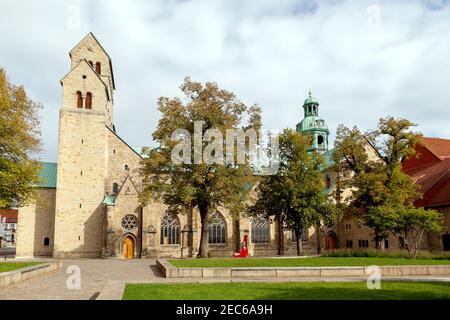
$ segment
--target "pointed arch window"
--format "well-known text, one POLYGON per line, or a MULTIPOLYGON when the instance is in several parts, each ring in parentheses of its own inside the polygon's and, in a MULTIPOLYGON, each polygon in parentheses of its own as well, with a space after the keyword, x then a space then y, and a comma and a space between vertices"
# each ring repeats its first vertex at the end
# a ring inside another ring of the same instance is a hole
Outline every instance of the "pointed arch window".
POLYGON ((92 109, 92 94, 91 92, 87 92, 85 102, 85 108, 88 109, 92 109))
POLYGON ((257 216, 252 219, 251 228, 251 241, 256 244, 266 244, 270 243, 270 225, 268 219, 262 215, 258 215, 260 216, 257 216))
POLYGON ((76 92, 77 102, 77 108, 82 108, 83 100, 82 95, 83 94, 79 91, 76 92))
POLYGON ((95 67, 95 69, 96 73, 100 75, 101 73, 101 64, 100 62, 96 62, 95 67))
POLYGON ((180 239, 179 235, 180 231, 180 223, 178 217, 172 214, 167 212, 161 219, 160 236, 160 245, 167 245, 180 244, 180 239))
POLYGON ((216 212, 212 214, 209 218, 208 235, 208 240, 209 244, 225 244, 226 242, 226 224, 225 220, 223 216, 220 212, 216 211, 216 212))

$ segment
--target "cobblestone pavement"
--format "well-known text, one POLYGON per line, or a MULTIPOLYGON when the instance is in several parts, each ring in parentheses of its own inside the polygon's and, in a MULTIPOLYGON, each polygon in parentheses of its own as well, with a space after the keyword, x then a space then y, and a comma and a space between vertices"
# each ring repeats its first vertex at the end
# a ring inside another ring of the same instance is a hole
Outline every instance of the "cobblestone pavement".
POLYGON ((155 260, 151 259, 119 260, 86 259, 80 260, 64 260, 62 268, 54 273, 36 277, 23 282, 0 289, 0 300, 31 300, 35 299, 44 300, 56 300, 63 299, 67 300, 78 299, 90 299, 97 293, 101 292, 107 284, 117 281, 124 282, 132 281, 135 282, 151 282, 161 276, 156 267, 155 260), (67 273, 67 268, 72 265, 80 266, 81 276, 81 289, 75 289, 69 290, 66 285, 67 279, 72 275, 67 273))

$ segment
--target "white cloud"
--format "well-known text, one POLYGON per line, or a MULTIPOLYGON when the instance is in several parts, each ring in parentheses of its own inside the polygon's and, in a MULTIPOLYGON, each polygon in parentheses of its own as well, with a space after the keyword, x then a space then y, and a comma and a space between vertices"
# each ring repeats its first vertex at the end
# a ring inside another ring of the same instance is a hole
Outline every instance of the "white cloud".
POLYGON ((320 111, 333 133, 338 123, 365 128, 374 128, 378 118, 388 115, 408 118, 420 124, 419 129, 428 135, 450 138, 449 116, 450 84, 450 9, 446 0, 403 1, 331 1, 237 1, 135 1, 131 2, 115 1, 44 1, 34 2, 19 0, 0 3, 0 30, 9 30, 0 34, 0 66, 5 68, 12 82, 23 84, 33 99, 41 101, 45 107, 42 112, 43 136, 45 144, 44 160, 56 160, 58 111, 61 97, 60 79, 69 69, 68 51, 90 30, 94 33, 112 58, 117 86, 114 119, 119 134, 132 145, 149 145, 159 116, 156 107, 157 97, 179 95, 179 86, 187 74, 199 81, 216 81, 220 86, 233 91, 247 104, 258 103, 263 107, 265 127, 272 128, 294 127, 302 118, 302 103, 310 86, 320 102, 320 111), (71 6, 80 6, 80 29, 67 28, 71 6))

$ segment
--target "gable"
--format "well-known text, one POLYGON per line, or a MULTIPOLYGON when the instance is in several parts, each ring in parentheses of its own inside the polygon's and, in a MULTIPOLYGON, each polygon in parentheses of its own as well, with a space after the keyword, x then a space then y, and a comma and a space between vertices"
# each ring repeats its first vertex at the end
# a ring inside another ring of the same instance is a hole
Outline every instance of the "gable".
POLYGON ((425 146, 416 146, 417 157, 414 157, 407 159, 406 158, 402 160, 402 166, 404 171, 407 171, 415 169, 424 167, 440 161, 440 159, 425 146))
MULTIPOLYGON (((108 87, 107 86, 101 78, 93 69, 85 59, 83 59, 60 80, 60 82, 62 85, 67 81, 74 78, 74 77, 78 77, 83 74, 85 74, 88 76, 98 80, 106 89, 108 87)), ((77 78, 76 81, 79 82, 79 79, 77 78)))
MULTIPOLYGON (((110 81, 111 81, 112 89, 116 90, 115 85, 114 76, 112 66, 111 58, 94 35, 90 32, 75 46, 69 51, 69 55, 72 61, 72 70, 76 64, 77 64, 83 59, 92 60, 93 62, 100 61, 102 65, 102 70, 107 70, 106 74, 111 78, 110 81)), ((105 74, 103 71, 102 74, 105 74)))
POLYGON ((423 143, 425 147, 437 157, 441 160, 448 159, 450 158, 450 139, 434 138, 423 137, 423 143))

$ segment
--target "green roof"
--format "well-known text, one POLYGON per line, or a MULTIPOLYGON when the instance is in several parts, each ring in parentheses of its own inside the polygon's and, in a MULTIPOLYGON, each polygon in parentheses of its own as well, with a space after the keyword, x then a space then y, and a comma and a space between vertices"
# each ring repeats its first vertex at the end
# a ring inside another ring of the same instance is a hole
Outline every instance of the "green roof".
POLYGON ((298 132, 317 131, 323 131, 329 133, 329 130, 327 125, 324 119, 321 118, 316 116, 306 116, 301 122, 297 124, 297 128, 296 128, 298 132))
POLYGON ((135 146, 131 146, 132 149, 143 158, 148 158, 148 154, 146 152, 145 154, 143 149, 146 148, 150 149, 152 148, 145 147, 135 146))
POLYGON ((334 150, 335 149, 331 149, 331 150, 326 151, 323 155, 325 162, 325 168, 329 168, 333 166, 334 166, 333 154, 334 150))
POLYGON ((312 104, 313 103, 318 104, 318 102, 316 98, 315 97, 309 96, 308 98, 304 100, 304 105, 308 104, 312 104))
POLYGON ((115 204, 116 196, 114 195, 106 195, 103 201, 103 205, 104 204, 107 206, 115 206, 115 204))
POLYGON ((57 163, 45 162, 41 162, 41 166, 42 166, 40 174, 42 181, 38 186, 38 187, 45 188, 56 188, 57 174, 57 163))

